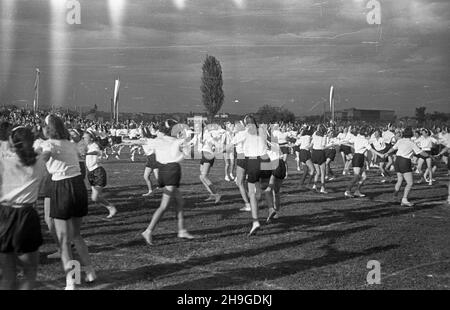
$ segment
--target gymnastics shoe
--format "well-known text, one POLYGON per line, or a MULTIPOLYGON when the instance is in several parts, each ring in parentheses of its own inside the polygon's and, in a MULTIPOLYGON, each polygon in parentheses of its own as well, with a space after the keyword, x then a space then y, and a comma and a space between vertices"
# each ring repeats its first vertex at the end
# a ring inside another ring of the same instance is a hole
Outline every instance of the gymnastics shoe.
POLYGON ((107 219, 110 219, 116 215, 117 211, 117 209, 113 206, 108 206, 107 208, 109 211, 109 216, 108 214, 107 219))
POLYGON ((248 235, 248 236, 252 236, 256 234, 256 232, 260 229, 260 225, 259 222, 254 222, 252 226, 252 228, 248 235))
POLYGON ((180 230, 178 233, 178 238, 187 239, 192 240, 190 239, 194 239, 194 236, 193 236, 186 231, 188 230, 180 230))
POLYGON ((344 194, 344 197, 347 198, 354 198, 354 196, 348 191, 347 190, 344 194))
POLYGON ((246 207, 241 208, 240 211, 245 212, 251 212, 251 207, 250 203, 246 203, 245 206, 246 207))

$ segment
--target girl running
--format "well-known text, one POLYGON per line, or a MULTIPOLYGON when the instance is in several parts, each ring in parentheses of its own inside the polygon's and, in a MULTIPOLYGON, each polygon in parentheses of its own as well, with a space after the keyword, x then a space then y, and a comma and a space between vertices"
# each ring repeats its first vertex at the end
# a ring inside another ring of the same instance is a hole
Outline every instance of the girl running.
POLYGON ((234 136, 231 142, 231 145, 234 145, 237 154, 236 157, 236 184, 238 187, 241 195, 244 201, 245 205, 240 211, 251 212, 251 207, 246 189, 244 183, 246 175, 246 163, 243 145, 243 140, 247 133, 244 125, 240 122, 236 122, 234 129, 234 136))
POLYGON ((431 156, 431 151, 433 147, 437 142, 436 138, 431 137, 431 134, 429 130, 424 128, 421 132, 422 134, 421 138, 419 138, 417 142, 419 146, 427 155, 426 157, 419 155, 418 158, 418 164, 417 169, 421 174, 423 163, 426 162, 427 167, 424 174, 421 176, 421 180, 417 183, 421 184, 423 180, 428 181, 428 185, 432 186, 433 182, 433 164, 431 156))
POLYGON ((367 178, 365 166, 366 160, 366 154, 369 150, 381 158, 385 156, 372 148, 367 137, 368 135, 367 128, 364 127, 359 130, 359 134, 353 139, 354 155, 353 154, 352 164, 354 173, 354 177, 345 191, 344 196, 348 198, 360 197, 361 198, 366 196, 359 191, 367 178), (351 189, 357 184, 356 190, 352 196, 351 189))
POLYGON ((312 190, 318 191, 317 187, 317 183, 320 176, 321 185, 320 194, 325 194, 329 193, 325 189, 325 173, 326 167, 325 169, 326 159, 325 150, 328 146, 327 145, 326 130, 323 125, 319 125, 317 131, 313 134, 312 139, 312 144, 311 159, 315 169, 316 173, 314 179, 314 184, 312 190))
POLYGON ((153 172, 156 179, 158 179, 158 167, 156 159, 156 155, 153 150, 151 146, 148 145, 149 141, 151 141, 156 137, 155 132, 147 131, 149 130, 144 130, 143 134, 146 139, 146 143, 143 146, 144 152, 147 158, 147 160, 144 172, 144 179, 146 183, 148 189, 147 193, 146 193, 141 196, 145 197, 149 197, 153 194, 153 190, 151 181, 150 177, 153 172))
POLYGON ((189 239, 195 238, 186 231, 184 224, 184 218, 183 214, 184 200, 179 190, 181 179, 181 168, 180 163, 184 158, 183 148, 185 148, 186 140, 176 138, 172 136, 172 130, 175 123, 169 121, 160 127, 158 137, 148 141, 148 147, 154 150, 159 169, 159 187, 163 189, 163 194, 159 208, 156 210, 149 225, 142 235, 148 245, 153 245, 153 240, 152 235, 156 226, 168 207, 171 201, 175 198, 178 223, 178 238, 189 239))
POLYGON ((311 142, 313 131, 312 127, 306 127, 301 130, 300 137, 296 142, 299 146, 299 158, 301 163, 307 167, 307 168, 304 172, 300 181, 300 189, 304 189, 306 177, 309 175, 309 179, 307 185, 311 184, 314 177, 314 172, 315 170, 314 165, 311 159, 311 152, 310 150, 312 146, 311 142))
POLYGON ((99 160, 102 153, 99 146, 93 133, 88 130, 83 136, 84 141, 86 144, 86 167, 88 171, 88 180, 91 187, 91 199, 94 203, 98 203, 102 205, 107 209, 109 213, 107 217, 109 219, 113 217, 117 213, 117 209, 103 197, 103 190, 107 183, 107 175, 105 169, 100 165, 99 160))
MULTIPOLYGON (((88 249, 80 233, 82 220, 88 213, 88 200, 87 191, 81 175, 79 163, 77 146, 73 143, 69 141, 69 134, 63 122, 60 118, 53 115, 48 115, 45 120, 47 126, 46 133, 49 139, 42 146, 43 152, 42 156, 47 162, 47 168, 52 177, 50 204, 50 216, 54 221, 56 234, 58 239, 63 267, 66 275, 71 271, 71 267, 70 263, 73 259, 71 244, 74 243, 86 273, 85 282, 93 282, 97 278, 89 256, 88 249)), ((66 290, 71 290, 75 289, 75 285, 74 280, 70 277, 66 277, 66 290)))
POLYGON ((404 190, 403 197, 401 201, 401 206, 411 207, 415 206, 410 202, 408 200, 408 196, 411 190, 413 185, 413 181, 412 166, 411 160, 414 154, 423 156, 427 158, 428 154, 422 151, 411 139, 413 135, 411 127, 407 127, 404 131, 401 139, 398 140, 391 150, 387 151, 387 156, 392 153, 397 152, 394 166, 397 174, 397 182, 395 186, 394 197, 395 201, 397 198, 400 190, 404 179, 407 183, 404 190))
POLYGON ((209 201, 214 200, 216 204, 220 202, 221 196, 217 191, 214 185, 208 176, 210 171, 214 164, 215 160, 215 156, 216 144, 219 143, 216 137, 213 136, 213 132, 219 128, 208 126, 203 130, 203 137, 202 141, 203 145, 201 150, 202 154, 202 158, 200 162, 200 174, 199 178, 210 195, 205 201, 209 201))

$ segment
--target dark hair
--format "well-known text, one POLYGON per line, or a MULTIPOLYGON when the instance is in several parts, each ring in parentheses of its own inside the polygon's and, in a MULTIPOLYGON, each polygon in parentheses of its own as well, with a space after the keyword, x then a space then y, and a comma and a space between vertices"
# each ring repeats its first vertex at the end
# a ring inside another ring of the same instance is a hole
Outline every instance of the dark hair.
POLYGON ((159 127, 158 131, 162 133, 167 136, 171 136, 172 131, 173 127, 177 124, 177 122, 171 119, 169 119, 159 125, 159 127))
POLYGON ((409 138, 413 137, 413 131, 411 127, 406 127, 403 132, 402 135, 403 138, 409 138))
POLYGON ((70 136, 68 131, 66 128, 62 119, 54 115, 49 115, 46 119, 46 123, 48 120, 47 127, 47 134, 50 139, 61 140, 70 140, 70 136))
POLYGON ((8 139, 10 135, 12 127, 12 125, 8 122, 3 122, 1 123, 0 124, 0 141, 8 141, 8 139))
POLYGON ((36 162, 37 153, 35 152, 33 147, 34 141, 34 135, 30 129, 23 127, 18 127, 12 131, 11 136, 11 140, 14 147, 15 152, 19 158, 22 164, 26 166, 33 166, 36 162))
POLYGON ((365 137, 368 135, 368 131, 367 127, 361 127, 359 130, 359 134, 365 137))

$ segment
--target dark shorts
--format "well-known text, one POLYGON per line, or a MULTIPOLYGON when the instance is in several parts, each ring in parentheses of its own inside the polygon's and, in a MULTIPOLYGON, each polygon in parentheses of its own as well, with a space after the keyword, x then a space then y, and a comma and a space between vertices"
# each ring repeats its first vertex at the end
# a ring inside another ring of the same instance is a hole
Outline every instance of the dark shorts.
POLYGON ((245 155, 243 154, 237 154, 236 159, 237 157, 236 164, 237 166, 245 170, 246 168, 246 162, 245 155))
POLYGON ((362 154, 355 153, 352 159, 352 167, 355 168, 363 168, 365 163, 365 156, 366 155, 362 154))
POLYGON ((346 155, 348 155, 352 153, 351 147, 346 145, 341 145, 340 148, 340 152, 342 152, 346 155))
POLYGON ((395 171, 398 173, 403 173, 401 174, 412 172, 412 165, 411 160, 400 156, 397 156, 395 161, 394 164, 395 171))
POLYGON ((98 167, 92 171, 88 172, 88 180, 90 185, 92 186, 101 187, 105 187, 107 184, 107 175, 105 169, 102 167, 98 167))
POLYGON ((23 254, 36 252, 43 243, 39 216, 35 209, 31 205, 20 208, 16 208, 0 205, 0 253, 8 254, 13 253, 23 254))
POLYGON ((301 149, 299 155, 300 160, 302 163, 306 163, 307 161, 311 159, 311 152, 309 150, 301 149))
MULTIPOLYGON (((425 159, 430 158, 428 157, 422 156, 421 154, 417 154, 416 157, 420 159, 427 160, 425 159)), ((429 151, 423 151, 423 152, 428 154, 429 155, 432 153, 429 151)))
POLYGON ((283 155, 291 153, 290 152, 289 146, 285 145, 281 145, 283 146, 280 146, 280 151, 281 151, 283 155))
POLYGON ((286 178, 286 165, 283 159, 279 159, 279 161, 277 167, 277 168, 272 171, 272 175, 278 179, 282 180, 286 178))
POLYGON ((300 147, 297 145, 296 144, 293 148, 294 153, 295 152, 298 152, 299 154, 300 150, 300 147))
POLYGON ((156 159, 156 154, 152 154, 148 156, 147 155, 146 168, 149 168, 153 170, 156 169, 158 169, 158 163, 156 159))
POLYGON ((158 179, 159 187, 162 188, 166 186, 174 186, 178 188, 180 187, 181 177, 182 173, 181 172, 181 167, 179 163, 170 163, 168 164, 159 164, 159 168, 158 179))
POLYGON ((84 181, 81 176, 75 177, 58 181, 52 181, 51 199, 50 208, 50 217, 55 219, 66 220, 76 217, 83 217, 88 215, 88 195, 84 181))
POLYGON ((263 179, 270 179, 270 178, 272 174, 272 169, 270 169, 271 163, 269 158, 265 159, 259 157, 257 158, 246 158, 246 170, 248 178, 247 179, 248 183, 252 183, 253 184, 258 182, 263 179))
POLYGON ((325 150, 312 150, 311 153, 311 159, 314 165, 315 164, 320 165, 326 162, 325 150))
POLYGON ((326 159, 331 159, 329 160, 334 161, 336 156, 336 149, 332 148, 330 149, 326 149, 325 151, 325 155, 326 159))
POLYGON ((202 165, 206 163, 210 164, 210 167, 213 167, 215 161, 215 157, 214 154, 206 152, 202 152, 202 158, 200 162, 200 165, 202 165))

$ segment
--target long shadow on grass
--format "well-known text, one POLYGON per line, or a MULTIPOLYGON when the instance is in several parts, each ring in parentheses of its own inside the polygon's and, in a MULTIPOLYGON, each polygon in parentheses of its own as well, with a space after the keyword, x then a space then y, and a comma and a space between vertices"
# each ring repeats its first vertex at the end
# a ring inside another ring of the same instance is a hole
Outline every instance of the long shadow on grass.
MULTIPOLYGON (((339 223, 340 225, 351 224, 376 219, 402 215, 418 211, 424 209, 431 209, 436 206, 418 207, 414 209, 394 209, 386 208, 386 204, 382 204, 371 208, 364 207, 349 209, 333 209, 318 213, 293 216, 280 217, 277 221, 270 225, 264 225, 261 230, 261 234, 270 234, 274 236, 288 232, 299 232, 307 230, 314 233, 314 228, 319 227, 324 227, 339 223), (277 233, 274 233, 273 229, 277 229, 277 233)), ((241 236, 249 231, 250 224, 242 223, 205 229, 193 230, 191 232, 199 237, 195 242, 203 242, 207 243, 210 240, 216 240, 219 238, 226 238, 234 236, 241 236)), ((139 232, 135 229, 123 229, 121 230, 114 230, 105 234, 110 234, 115 235, 132 232, 136 232, 137 238, 124 242, 113 245, 117 248, 129 248, 142 245, 145 241, 139 236, 139 232)), ((154 234, 155 243, 162 246, 168 243, 159 243, 162 241, 173 240, 175 234, 175 233, 154 234)), ((93 247, 92 252, 101 252, 107 248, 101 247, 97 248, 93 247)), ((104 245, 108 248, 110 246, 104 245)))
MULTIPOLYGON (((191 269, 197 267, 204 268, 204 266, 222 261, 231 260, 243 257, 248 258, 260 255, 266 255, 267 253, 280 251, 325 239, 331 239, 333 244, 337 238, 341 238, 373 228, 375 226, 363 226, 344 230, 321 231, 319 235, 291 241, 274 244, 258 248, 252 248, 243 250, 236 252, 216 254, 210 256, 190 258, 186 261, 174 263, 164 263, 151 266, 145 266, 129 271, 103 271, 101 274, 102 281, 112 283, 111 288, 166 276, 184 270, 191 269)), ((215 275, 206 279, 190 281, 174 286, 163 287, 166 289, 185 288, 208 289, 222 287, 226 287, 232 285, 239 285, 261 279, 273 279, 293 274, 313 268, 334 264, 361 256, 365 256, 384 251, 395 249, 399 245, 390 245, 383 247, 376 247, 365 250, 361 252, 351 252, 335 250, 327 250, 327 254, 320 258, 311 260, 297 260, 280 262, 261 267, 250 268, 241 268, 228 271, 221 275, 215 275)))

